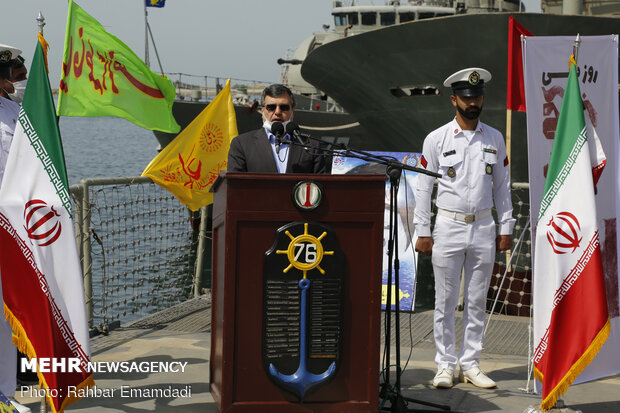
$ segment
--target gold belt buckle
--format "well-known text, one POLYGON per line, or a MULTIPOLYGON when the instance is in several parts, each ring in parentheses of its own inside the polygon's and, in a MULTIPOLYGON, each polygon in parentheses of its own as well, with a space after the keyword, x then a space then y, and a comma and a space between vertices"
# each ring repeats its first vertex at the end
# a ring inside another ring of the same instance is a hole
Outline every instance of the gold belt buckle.
POLYGON ((475 215, 465 215, 464 220, 466 223, 470 223, 475 221, 475 215))

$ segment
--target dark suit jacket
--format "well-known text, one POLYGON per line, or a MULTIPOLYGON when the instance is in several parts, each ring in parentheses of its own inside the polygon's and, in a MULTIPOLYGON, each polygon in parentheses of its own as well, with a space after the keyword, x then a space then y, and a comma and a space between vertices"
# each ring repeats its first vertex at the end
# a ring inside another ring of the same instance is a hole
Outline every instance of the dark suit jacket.
MULTIPOLYGON (((250 131, 242 134, 233 139, 229 148, 227 171, 234 172, 278 173, 277 166, 270 143, 265 130, 261 129, 250 131)), ((317 142, 308 142, 309 149, 305 150, 302 146, 290 144, 286 173, 298 173, 302 174, 311 173, 326 173, 325 157, 313 155, 319 151, 317 142)))

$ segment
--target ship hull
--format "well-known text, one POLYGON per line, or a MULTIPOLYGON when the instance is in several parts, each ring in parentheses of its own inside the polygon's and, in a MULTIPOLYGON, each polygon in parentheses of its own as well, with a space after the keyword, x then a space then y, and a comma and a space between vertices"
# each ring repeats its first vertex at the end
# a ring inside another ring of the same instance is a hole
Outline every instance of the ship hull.
MULTIPOLYGON (((330 143, 358 144, 359 142, 368 140, 367 133, 355 118, 348 113, 323 110, 314 110, 305 103, 304 107, 299 107, 295 110, 294 120, 300 127, 303 132, 317 138, 323 139, 330 143)), ((259 109, 255 106, 235 105, 236 120, 239 134, 252 130, 260 128, 263 123, 259 109)), ((183 130, 206 106, 207 102, 196 102, 179 100, 174 102, 171 112, 183 130)), ((162 149, 178 135, 159 131, 153 131, 162 149)))
MULTIPOLYGON (((620 33, 620 19, 612 18, 517 13, 495 14, 473 14, 417 21, 389 27, 334 41, 314 50, 304 61, 301 73, 306 80, 333 98, 358 120, 367 131, 369 140, 360 140, 359 145, 365 149, 392 151, 421 152, 423 140, 428 133, 449 121, 455 113, 449 98, 450 90, 442 86, 444 79, 457 70, 468 67, 484 67, 492 73, 493 79, 488 85, 481 120, 506 134, 506 105, 508 18, 513 16, 534 35, 600 35, 620 33), (412 88, 426 88, 431 93, 422 95, 406 95, 412 88)), ((523 112, 513 112, 511 133, 512 177, 514 181, 527 182, 527 169, 526 118, 523 112)))

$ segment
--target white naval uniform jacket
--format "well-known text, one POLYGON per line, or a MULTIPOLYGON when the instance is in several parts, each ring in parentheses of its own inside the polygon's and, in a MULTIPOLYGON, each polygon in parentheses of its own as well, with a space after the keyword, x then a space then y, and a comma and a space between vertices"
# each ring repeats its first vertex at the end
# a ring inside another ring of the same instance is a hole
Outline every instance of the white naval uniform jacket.
POLYGON ((0 184, 1 184, 8 157, 9 150, 13 139, 14 132, 18 118, 20 109, 20 105, 8 99, 6 99, 0 96, 0 184))
MULTIPOLYGON (((443 178, 438 178, 438 186, 436 202, 437 207, 448 211, 466 214, 475 214, 493 207, 494 200, 498 216, 500 235, 511 235, 515 222, 512 216, 512 208, 508 162, 505 145, 502 134, 497 130, 479 121, 473 135, 469 140, 455 119, 430 133, 425 139, 423 149, 422 168, 441 174, 443 178)), ((419 174, 415 193, 416 207, 414 215, 414 222, 418 236, 431 236, 430 223, 431 197, 435 178, 427 175, 419 174)))

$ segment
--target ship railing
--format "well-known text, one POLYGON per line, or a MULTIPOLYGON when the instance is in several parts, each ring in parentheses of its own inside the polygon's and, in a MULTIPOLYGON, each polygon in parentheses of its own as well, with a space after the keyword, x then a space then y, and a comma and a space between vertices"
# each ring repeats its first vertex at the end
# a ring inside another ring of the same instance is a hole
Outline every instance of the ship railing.
MULTIPOLYGON (((88 178, 70 188, 73 203, 76 238, 83 271, 89 325, 94 332, 102 332, 172 306, 206 292, 210 288, 211 272, 211 233, 204 224, 200 232, 200 212, 192 213, 171 194, 145 177, 88 178), (204 247, 198 248, 202 233, 204 247)), ((513 257, 504 253, 497 254, 488 299, 487 309, 494 308, 494 312, 508 315, 529 316, 531 299, 531 246, 529 230, 529 185, 525 183, 512 183, 514 216, 517 220, 513 234, 513 257)), ((433 290, 432 266, 421 257, 417 283, 416 306, 432 305, 433 290)))
POLYGON ((510 252, 497 254, 490 287, 488 292, 487 309, 500 314, 530 317, 532 300, 531 235, 529 191, 529 183, 512 183, 512 193, 513 215, 516 221, 512 235, 512 248, 510 252))
MULTIPOLYGON (((164 74, 170 78, 176 89, 176 95, 177 99, 190 101, 203 102, 207 102, 213 99, 225 85, 226 81, 229 77, 225 76, 197 75, 176 72, 164 74)), ((233 78, 231 78, 231 92, 233 99, 246 100, 251 104, 254 100, 258 100, 264 88, 268 85, 276 82, 233 78)))
MULTIPOLYGON (((176 88, 176 99, 191 102, 210 102, 224 86, 228 76, 195 75, 184 73, 165 73, 170 79, 176 88)), ((255 102, 260 102, 261 95, 265 87, 278 82, 231 78, 231 91, 233 103, 250 106, 255 102)), ((319 92, 307 93, 308 85, 300 86, 286 82, 286 85, 296 94, 300 91, 304 91, 302 96, 297 95, 296 110, 313 110, 332 112, 345 112, 342 107, 332 99, 326 98, 319 92)))
POLYGON ((74 217, 76 238, 82 266, 89 327, 93 333, 107 331, 118 326, 172 306, 204 292, 210 285, 210 265, 200 265, 208 256, 198 249, 199 213, 192 213, 171 194, 145 177, 122 177, 85 179, 78 185, 71 186, 70 191, 74 204, 74 217), (196 274, 196 267, 206 269, 196 274))

